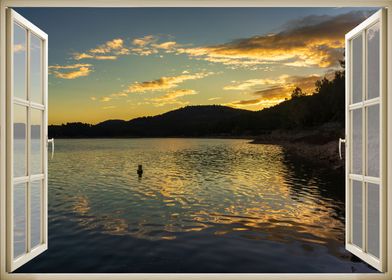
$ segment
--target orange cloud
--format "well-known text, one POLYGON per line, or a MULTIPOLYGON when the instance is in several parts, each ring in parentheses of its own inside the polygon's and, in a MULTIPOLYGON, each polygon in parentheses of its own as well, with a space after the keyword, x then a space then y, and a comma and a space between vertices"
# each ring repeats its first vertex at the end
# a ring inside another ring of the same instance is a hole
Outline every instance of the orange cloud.
POLYGON ((244 108, 256 110, 260 110, 261 109, 270 107, 280 103, 284 101, 286 99, 277 98, 269 99, 258 98, 254 99, 246 100, 235 101, 224 105, 236 108, 244 108))
POLYGON ((145 56, 151 55, 153 54, 157 54, 161 52, 168 53, 174 53, 178 52, 178 49, 183 46, 177 43, 178 42, 173 41, 157 42, 162 40, 162 36, 148 35, 143 37, 134 39, 132 42, 135 47, 131 49, 132 53, 136 55, 145 56))
POLYGON ((92 69, 92 65, 90 64, 75 64, 71 65, 55 65, 49 66, 50 71, 50 75, 51 74, 55 75, 55 77, 63 79, 76 79, 76 78, 88 76, 93 70, 92 69), (70 70, 75 70, 73 71, 68 71, 70 70), (62 71, 66 70, 66 72, 62 71))
POLYGON ((247 90, 252 88, 256 86, 273 85, 286 83, 286 81, 289 76, 287 75, 282 75, 277 79, 264 78, 262 79, 251 79, 241 82, 233 82, 229 85, 226 86, 222 89, 227 90, 247 90))
POLYGON ((74 59, 77 60, 92 58, 94 58, 94 56, 86 53, 74 53, 73 56, 74 59))
POLYGON ((164 50, 166 53, 175 52, 176 50, 179 46, 176 41, 169 41, 158 44, 152 44, 152 47, 156 49, 164 50))
POLYGON ((165 94, 161 96, 149 99, 154 105, 158 107, 170 104, 174 104, 182 106, 189 104, 189 102, 187 101, 179 100, 179 98, 190 95, 194 95, 198 92, 192 89, 178 89, 176 90, 170 91, 165 94))
POLYGON ((111 101, 112 98, 108 97, 102 97, 101 99, 100 97, 100 102, 107 102, 111 101))
POLYGON ((139 38, 134 39, 132 42, 135 46, 142 47, 143 47, 156 42, 159 39, 156 36, 152 35, 146 35, 146 36, 139 38))
POLYGON ((132 43, 135 47, 131 49, 132 53, 138 55, 143 56, 147 56, 149 55, 158 53, 157 49, 151 47, 152 44, 156 43, 159 39, 157 36, 151 35, 146 35, 146 36, 139 38, 137 38, 133 39, 132 43))
POLYGON ((287 24, 284 31, 274 34, 269 34, 236 40, 228 43, 217 45, 204 47, 182 48, 177 49, 178 53, 186 54, 194 58, 236 67, 251 67, 261 64, 269 64, 280 63, 288 66, 303 67, 315 66, 318 67, 333 67, 338 65, 339 59, 343 59, 344 35, 368 16, 369 12, 356 11, 335 16, 309 16, 297 21, 293 21, 287 24))
POLYGON ((226 90, 238 90, 245 91, 250 90, 254 91, 258 88, 268 86, 268 88, 276 88, 276 86, 281 87, 290 88, 294 88, 299 85, 304 91, 312 91, 315 86, 315 82, 321 78, 321 76, 313 74, 308 76, 296 76, 282 75, 275 79, 268 78, 256 79, 251 79, 240 82, 233 81, 230 85, 225 86, 223 89, 226 90))
MULTIPOLYGON (((114 98, 118 98, 125 97, 132 93, 143 93, 147 92, 168 90, 177 87, 184 82, 190 80, 194 80, 201 79, 211 75, 215 73, 211 72, 201 72, 192 74, 188 73, 176 76, 165 76, 158 79, 149 81, 141 82, 135 82, 129 85, 125 90, 111 94, 110 96, 100 98, 100 101, 109 101, 114 98)), ((156 103, 161 102, 161 105, 170 104, 174 104, 185 105, 189 103, 187 102, 178 101, 177 98, 188 95, 193 95, 198 93, 194 90, 184 89, 179 89, 177 90, 173 90, 168 92, 163 96, 150 99, 152 101, 156 103)))
POLYGON ((124 44, 123 39, 119 38, 118 38, 110 41, 108 41, 104 44, 97 47, 98 48, 90 49, 89 52, 91 53, 105 54, 110 53, 114 51, 123 51, 127 52, 129 50, 124 49, 123 44, 124 44))
POLYGON ((177 89, 179 90, 175 90, 167 92, 165 95, 151 99, 151 101, 159 102, 172 100, 176 100, 176 99, 184 96, 193 95, 197 94, 198 93, 194 90, 190 89, 177 89))
MULTIPOLYGON (((310 94, 314 93, 316 81, 321 79, 322 77, 317 75, 301 76, 295 76, 282 75, 277 80, 262 79, 256 80, 258 79, 249 80, 239 83, 234 84, 230 89, 243 90, 252 90, 251 94, 259 97, 251 99, 235 101, 227 104, 226 105, 238 108, 250 107, 256 110, 259 110, 268 107, 270 107, 282 102, 290 97, 292 92, 295 87, 300 87, 305 93, 310 94), (269 85, 265 88, 261 89, 256 88, 260 85, 269 85), (259 84, 255 81, 261 82, 259 84)), ((326 77, 330 77, 330 73, 327 73, 326 77)))
POLYGON ((149 55, 158 53, 158 51, 154 49, 146 48, 132 48, 132 53, 138 55, 143 56, 147 56, 149 55))
POLYGON ((201 79, 210 75, 214 73, 210 72, 201 72, 199 73, 189 74, 185 74, 177 76, 169 76, 165 77, 165 76, 155 80, 142 82, 136 82, 130 85, 125 92, 128 93, 143 93, 147 91, 158 91, 165 90, 177 87, 180 84, 188 80, 192 80, 201 79))
POLYGON ((55 70, 62 69, 75 69, 83 67, 92 67, 92 64, 74 64, 72 65, 53 65, 49 66, 49 69, 57 69, 55 70))
POLYGON ((124 47, 124 43, 123 39, 119 38, 118 38, 111 40, 104 43, 104 44, 100 45, 95 48, 88 50, 90 51, 79 53, 74 53, 72 57, 76 60, 86 59, 107 60, 115 60, 120 55, 127 55, 131 52, 128 48, 124 47))

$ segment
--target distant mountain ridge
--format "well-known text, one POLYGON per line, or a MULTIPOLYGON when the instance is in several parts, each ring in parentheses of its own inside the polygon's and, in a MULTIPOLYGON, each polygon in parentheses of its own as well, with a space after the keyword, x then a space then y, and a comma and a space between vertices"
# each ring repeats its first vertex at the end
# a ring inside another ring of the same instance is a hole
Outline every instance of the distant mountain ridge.
POLYGON ((336 71, 334 80, 323 79, 316 82, 316 90, 311 94, 305 95, 298 87, 293 91, 291 98, 275 106, 258 111, 251 111, 219 105, 209 105, 189 106, 178 109, 154 116, 136 118, 128 121, 122 120, 108 120, 94 125, 82 123, 69 123, 61 125, 49 125, 49 137, 62 138, 101 138, 152 137, 230 137, 253 136, 261 135, 275 130, 310 129, 317 129, 321 125, 332 122, 337 124, 344 129, 345 113, 345 78, 344 71, 336 71))
POLYGON ((53 125, 49 126, 50 137, 64 138, 95 137, 168 137, 174 136, 195 137, 212 136, 210 135, 220 136, 233 135, 233 125, 244 117, 253 115, 255 112, 218 105, 202 105, 200 106, 189 106, 178 109, 154 116, 134 118, 128 121, 122 120, 109 120, 93 125, 81 123, 68 123, 64 125, 53 125))

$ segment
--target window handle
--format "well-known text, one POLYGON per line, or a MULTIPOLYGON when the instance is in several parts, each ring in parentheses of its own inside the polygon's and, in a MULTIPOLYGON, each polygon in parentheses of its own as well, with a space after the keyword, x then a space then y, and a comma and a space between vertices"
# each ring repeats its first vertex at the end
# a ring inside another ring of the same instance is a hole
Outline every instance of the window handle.
POLYGON ((341 150, 342 143, 346 143, 346 140, 345 139, 339 138, 339 142, 338 146, 339 150, 339 155, 340 159, 344 159, 342 157, 342 148, 341 150))
POLYGON ((52 147, 51 152, 51 159, 53 159, 54 153, 54 138, 49 139, 47 141, 49 145, 50 142, 51 145, 51 149, 52 147))

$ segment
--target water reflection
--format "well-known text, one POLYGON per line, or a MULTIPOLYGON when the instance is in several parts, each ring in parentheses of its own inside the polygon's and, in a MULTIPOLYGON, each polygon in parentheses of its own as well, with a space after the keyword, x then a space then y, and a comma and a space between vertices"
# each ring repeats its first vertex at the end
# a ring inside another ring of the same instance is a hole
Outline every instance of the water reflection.
MULTIPOLYGON (((330 267, 333 272, 336 267, 352 266, 349 254, 344 251, 344 197, 334 194, 333 186, 344 182, 336 182, 334 174, 328 175, 310 170, 314 169, 288 157, 281 147, 272 145, 252 145, 244 140, 176 139, 127 139, 121 140, 57 140, 56 156, 49 166, 49 209, 51 226, 57 229, 64 221, 76 223, 80 229, 96 236, 95 242, 113 243, 111 257, 132 254, 117 247, 114 236, 131 238, 133 252, 152 265, 157 258, 167 258, 161 251, 165 248, 172 254, 193 251, 192 263, 203 262, 196 259, 203 255, 203 261, 216 264, 212 269, 204 267, 206 271, 221 271, 218 266, 230 260, 235 265, 226 269, 233 269, 237 266, 253 267, 248 271, 263 271, 267 268, 260 267, 263 257, 251 258, 256 253, 270 256, 283 255, 292 262, 308 256, 310 252, 316 253, 339 265, 330 267), (152 242, 161 249, 154 249, 154 253, 141 250, 146 246, 144 242, 152 242), (139 164, 143 165, 143 176, 141 180, 135 171, 139 164), (202 246, 217 249, 215 253, 208 249, 208 256, 202 246), (230 240, 230 245, 223 245, 222 240, 230 240), (238 260, 249 258, 245 264, 238 260)), ((178 263, 167 263, 161 271, 189 271, 174 268, 178 263)), ((294 265, 285 269, 290 272, 299 268, 294 265)), ((83 247, 76 235, 73 242, 83 247)), ((321 267, 324 260, 320 260, 314 267, 321 267)), ((121 271, 130 271, 122 267, 117 268, 121 271)), ((141 271, 129 267, 131 271, 141 271)), ((312 256, 308 261, 314 261, 312 256)))
MULTIPOLYGON (((198 231, 211 227, 217 228, 217 232, 222 233, 222 226, 226 232, 238 230, 259 231, 266 233, 266 238, 283 240, 277 232, 286 232, 284 239, 310 240, 320 243, 326 243, 330 240, 341 240, 343 224, 341 214, 335 211, 343 206, 333 200, 321 196, 317 182, 312 179, 299 177, 283 160, 282 149, 278 146, 250 145, 243 141, 232 141, 228 144, 223 140, 198 140, 170 139, 166 145, 161 145, 163 141, 145 140, 147 147, 142 149, 130 141, 117 143, 117 148, 101 151, 95 150, 80 154, 80 151, 65 155, 67 163, 71 164, 81 185, 70 185, 80 190, 81 196, 75 196, 71 202, 74 211, 78 214, 75 218, 86 227, 102 230, 106 233, 119 234, 127 234, 147 239, 167 239, 168 234, 174 237, 178 232, 198 231), (134 169, 138 162, 143 162, 145 167, 144 181, 137 180, 134 169), (129 147, 121 150, 118 144, 129 147), (96 177, 92 182, 88 179, 93 177, 96 172, 96 177), (79 157, 88 156, 84 159, 79 157)), ((62 155, 57 155, 57 160, 61 160, 62 155)))

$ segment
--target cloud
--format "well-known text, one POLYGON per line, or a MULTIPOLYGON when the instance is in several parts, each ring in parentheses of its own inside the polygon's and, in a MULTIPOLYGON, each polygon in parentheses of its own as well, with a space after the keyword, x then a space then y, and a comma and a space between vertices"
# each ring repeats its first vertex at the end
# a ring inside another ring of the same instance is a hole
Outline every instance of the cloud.
POLYGON ((51 74, 55 75, 56 78, 67 79, 76 79, 76 78, 88 76, 93 71, 92 69, 92 65, 90 64, 75 64, 71 65, 55 65, 49 66, 50 71, 50 75, 51 74))
POLYGON ((160 44, 154 44, 155 47, 161 49, 167 50, 172 49, 177 46, 177 43, 174 41, 167 41, 169 42, 165 42, 160 44))
POLYGON ((147 56, 149 55, 158 53, 157 49, 152 47, 151 45, 156 43, 159 39, 157 36, 151 35, 146 35, 146 36, 139 38, 137 38, 133 39, 132 43, 135 47, 134 46, 131 50, 133 54, 143 56, 147 56))
POLYGON ((112 100, 112 98, 108 97, 102 97, 101 99, 100 97, 100 102, 108 102, 112 100))
POLYGON ((96 47, 91 49, 86 52, 78 53, 74 53, 72 57, 76 60, 86 59, 107 60, 113 60, 117 59, 118 56, 123 55, 127 55, 131 52, 130 51, 127 47, 124 46, 124 40, 120 38, 116 38, 116 39, 111 40, 104 43, 96 47))
POLYGON ((189 104, 191 102, 180 100, 179 101, 179 97, 181 100, 182 97, 192 95, 196 95, 197 91, 190 89, 179 89, 171 91, 170 91, 165 94, 162 96, 157 97, 149 99, 147 100, 150 101, 154 104, 154 106, 158 107, 166 105, 172 105, 174 104, 180 106, 184 106, 189 104))
POLYGON ((115 106, 106 106, 104 107, 101 108, 105 110, 111 109, 115 109, 117 107, 115 106))
POLYGON ((94 56, 86 53, 74 53, 73 56, 74 59, 77 60, 85 59, 94 58, 94 56))
POLYGON ((116 60, 117 58, 117 56, 115 55, 93 55, 85 53, 75 53, 74 52, 73 57, 76 60, 87 59, 104 60, 116 60))
POLYGON ((158 41, 158 38, 156 36, 152 35, 146 35, 146 36, 139 38, 137 38, 132 41, 133 45, 140 47, 144 47, 150 44, 154 43, 158 41))
POLYGON ((211 97, 213 98, 209 98, 208 101, 212 101, 221 99, 221 97, 211 97))
MULTIPOLYGON (((133 54, 142 56, 146 56, 154 54, 162 53, 177 53, 179 48, 184 46, 172 40, 161 42, 165 39, 161 37, 163 36, 148 35, 143 37, 134 39, 131 43, 135 46, 131 50, 133 54)), ((165 37, 170 37, 169 35, 165 37)), ((159 56, 162 57, 162 55, 159 56)))
POLYGON ((15 44, 13 48, 14 53, 17 53, 25 51, 26 49, 24 44, 15 44))
POLYGON ((280 88, 278 87, 289 88, 294 88, 297 86, 301 87, 305 91, 312 91, 315 86, 315 82, 322 77, 318 75, 315 74, 307 76, 296 76, 282 75, 275 79, 268 78, 256 79, 251 79, 239 82, 234 81, 222 89, 227 90, 238 90, 245 91, 249 90, 254 91, 258 88, 262 87, 267 90, 267 89, 280 88))
POLYGON ((119 93, 115 93, 111 94, 111 97, 125 97, 129 95, 125 92, 117 92, 119 93))
POLYGON ((184 96, 193 95, 197 94, 198 93, 194 90, 190 89, 178 89, 176 90, 170 91, 165 94, 165 95, 158 97, 150 99, 152 101, 159 102, 163 101, 176 100, 176 99, 184 96))
POLYGON ((192 46, 180 44, 172 40, 160 43, 161 37, 150 35, 134 39, 132 53, 137 55, 146 56, 163 52, 168 53, 183 54, 193 59, 202 60, 212 63, 217 63, 225 65, 233 69, 241 68, 258 69, 262 66, 266 67, 277 64, 293 67, 321 67, 325 68, 339 66, 339 60, 343 59, 344 43, 344 35, 350 30, 370 15, 372 11, 354 11, 334 16, 324 15, 314 15, 287 22, 279 32, 238 39, 222 44, 206 46, 192 46))
POLYGON ((229 85, 226 86, 222 89, 227 90, 247 90, 256 86, 272 85, 281 84, 285 83, 287 78, 288 78, 288 75, 282 75, 277 79, 264 78, 262 79, 251 79, 241 82, 233 82, 229 85))
POLYGON ((249 100, 246 100, 236 101, 230 104, 239 105, 256 105, 260 104, 261 100, 259 99, 253 99, 249 100))
POLYGON ((74 64, 72 65, 53 65, 49 66, 49 69, 57 69, 55 70, 62 69, 75 69, 83 67, 92 67, 92 64, 74 64))
POLYGON ((175 52, 178 47, 180 47, 177 42, 173 41, 169 41, 158 44, 152 44, 151 46, 156 49, 160 50, 164 50, 167 53, 175 52))
POLYGON ((309 16, 296 21, 292 21, 284 26, 284 30, 280 32, 235 40, 224 44, 203 47, 181 48, 176 49, 178 53, 186 54, 194 58, 236 67, 254 67, 255 65, 280 63, 288 66, 303 67, 315 66, 316 67, 334 67, 338 65, 339 59, 343 59, 344 36, 347 32, 369 16, 370 11, 355 11, 335 16, 309 16))
POLYGON ((279 86, 271 87, 266 89, 260 90, 253 92, 254 95, 259 95, 262 99, 267 100, 283 100, 290 97, 292 90, 296 87, 293 85, 288 85, 284 86, 279 86))
MULTIPOLYGON (((195 80, 203 78, 215 74, 212 72, 199 72, 194 74, 189 73, 176 76, 166 76, 159 78, 155 80, 140 82, 135 82, 127 86, 125 90, 118 92, 112 94, 106 97, 103 97, 99 100, 103 102, 113 99, 124 97, 126 97, 130 94, 135 93, 143 93, 148 92, 169 90, 177 87, 186 81, 191 80, 195 80)), ((149 100, 156 103, 161 102, 163 105, 168 104, 180 104, 185 105, 189 102, 181 102, 176 99, 188 95, 193 95, 198 93, 194 90, 184 89, 179 89, 177 90, 172 90, 168 92, 162 96, 150 99, 149 100), (164 100, 164 104, 162 103, 164 100)))
POLYGON ((153 54, 157 54, 158 52, 157 50, 148 48, 132 48, 132 53, 137 55, 144 56, 148 56, 153 54))
MULTIPOLYGON (((231 85, 224 88, 234 90, 248 90, 252 96, 257 96, 257 98, 251 98, 253 99, 235 101, 227 104, 226 105, 238 108, 249 107, 255 107, 256 109, 260 109, 273 106, 289 98, 290 98, 292 92, 295 87, 300 87, 305 93, 310 94, 314 92, 316 81, 321 79, 322 77, 318 75, 300 76, 282 75, 275 80, 269 79, 254 79, 241 82, 235 82, 231 85), (261 85, 263 88, 259 89, 257 88, 261 85)), ((330 79, 331 74, 328 72, 325 76, 330 79)))
POLYGON ((108 41, 104 44, 101 45, 96 48, 92 49, 89 50, 90 53, 99 54, 105 54, 114 52, 118 52, 129 53, 129 50, 124 48, 124 43, 123 39, 119 38, 108 41))
POLYGON ((149 91, 158 91, 165 90, 177 87, 180 84, 188 80, 194 80, 201 79, 208 76, 214 74, 211 72, 198 72, 200 73, 188 74, 184 74, 176 76, 165 76, 155 80, 142 82, 136 82, 128 86, 128 88, 124 91, 127 93, 143 93, 149 91))
POLYGON ((141 38, 137 38, 132 41, 135 47, 131 49, 132 53, 136 55, 145 56, 151 55, 153 54, 157 54, 162 51, 166 53, 172 53, 177 52, 177 48, 181 47, 180 46, 177 42, 173 41, 167 41, 158 43, 158 41, 162 39, 161 38, 157 36, 153 35, 148 35, 141 38))
POLYGON ((98 55, 100 56, 94 56, 94 59, 99 60, 116 60, 117 58, 117 56, 109 55, 102 55, 104 56, 98 55))
POLYGON ((224 104, 224 105, 236 108, 242 108, 246 107, 248 109, 254 108, 257 110, 273 106, 284 101, 284 99, 274 98, 276 99, 268 99, 270 100, 260 98, 256 98, 256 99, 245 100, 235 101, 230 103, 224 104))

